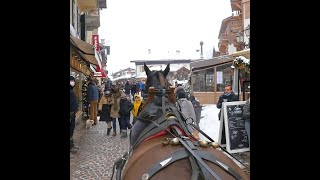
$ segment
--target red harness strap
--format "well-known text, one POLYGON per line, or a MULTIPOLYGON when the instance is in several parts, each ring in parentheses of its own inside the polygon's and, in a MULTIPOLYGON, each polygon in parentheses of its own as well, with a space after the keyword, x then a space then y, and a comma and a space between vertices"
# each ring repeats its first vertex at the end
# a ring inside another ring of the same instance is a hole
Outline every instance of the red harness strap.
MULTIPOLYGON (((164 130, 161 131, 149 137, 142 142, 142 143, 155 138, 162 136, 167 134, 168 133, 164 130)), ((187 136, 187 135, 180 126, 175 125, 171 125, 177 127, 183 135, 188 137, 193 140, 197 140, 192 136, 187 136)), ((170 131, 171 126, 166 129, 166 130, 170 131)))

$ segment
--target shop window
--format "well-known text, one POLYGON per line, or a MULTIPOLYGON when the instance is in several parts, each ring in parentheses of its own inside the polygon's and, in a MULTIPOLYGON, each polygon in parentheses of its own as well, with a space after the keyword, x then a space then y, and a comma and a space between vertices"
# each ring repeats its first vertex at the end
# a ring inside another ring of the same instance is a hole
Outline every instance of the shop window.
POLYGON ((233 79, 233 69, 231 67, 232 63, 228 63, 220 66, 217 66, 216 70, 217 72, 217 74, 222 73, 222 78, 217 76, 217 77, 221 79, 217 79, 217 91, 219 92, 223 92, 226 85, 231 85, 232 87, 233 79))
POLYGON ((199 71, 194 73, 193 76, 194 81, 193 87, 193 91, 198 92, 213 92, 214 90, 214 68, 209 68, 211 69, 199 71))
POLYGON ((206 71, 206 91, 209 92, 213 92, 214 90, 214 68, 212 68, 207 70, 206 71))

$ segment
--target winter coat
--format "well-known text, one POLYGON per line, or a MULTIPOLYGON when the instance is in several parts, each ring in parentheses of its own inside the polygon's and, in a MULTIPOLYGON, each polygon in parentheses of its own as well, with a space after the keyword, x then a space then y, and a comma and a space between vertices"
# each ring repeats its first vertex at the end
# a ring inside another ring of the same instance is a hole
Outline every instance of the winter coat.
POLYGON ((88 88, 88 99, 87 97, 88 102, 95 101, 95 100, 99 100, 99 91, 98 86, 93 83, 90 83, 89 87, 88 88))
POLYGON ((70 86, 70 112, 76 113, 77 111, 78 113, 78 102, 76 97, 72 86, 70 86))
POLYGON ((130 100, 129 100, 125 98, 126 99, 121 99, 120 104, 120 110, 119 112, 121 116, 130 116, 130 112, 133 108, 133 105, 130 100))
POLYGON ((125 94, 130 94, 131 86, 128 81, 125 85, 125 94))
POLYGON ((192 103, 185 98, 181 98, 177 100, 176 104, 177 108, 179 108, 183 115, 186 119, 191 118, 195 123, 196 121, 196 117, 193 105, 192 104, 192 103))
POLYGON ((134 101, 133 106, 132 112, 133 116, 133 117, 137 117, 138 115, 139 109, 141 109, 141 98, 139 95, 135 95, 135 97, 140 97, 140 99, 138 101, 134 101))
POLYGON ((195 113, 197 122, 199 122, 201 117, 202 106, 200 104, 198 100, 194 99, 191 101, 191 102, 194 108, 195 113))
POLYGON ((108 80, 105 84, 105 88, 104 91, 110 90, 111 88, 111 86, 112 82, 108 80))
POLYGON ((243 108, 243 118, 249 121, 250 121, 250 98, 249 98, 246 103, 244 107, 243 108))
MULTIPOLYGON (((218 110, 219 109, 221 109, 222 105, 223 99, 227 99, 228 100, 227 102, 239 101, 238 100, 238 96, 233 93, 235 92, 231 92, 231 94, 229 95, 224 94, 220 96, 216 106, 217 106, 218 110)), ((221 111, 222 110, 220 110, 218 116, 218 117, 220 121, 221 111)))
POLYGON ((136 83, 135 85, 134 82, 131 86, 131 94, 135 94, 137 91, 136 83))
POLYGON ((113 102, 111 107, 110 116, 113 118, 120 118, 120 113, 119 115, 120 108, 120 104, 121 96, 125 96, 124 92, 120 90, 117 93, 111 92, 112 103, 113 102))
POLYGON ((113 104, 113 100, 112 100, 111 96, 107 96, 103 95, 100 100, 98 108, 101 112, 100 117, 100 121, 110 121, 110 117, 111 105, 113 104))

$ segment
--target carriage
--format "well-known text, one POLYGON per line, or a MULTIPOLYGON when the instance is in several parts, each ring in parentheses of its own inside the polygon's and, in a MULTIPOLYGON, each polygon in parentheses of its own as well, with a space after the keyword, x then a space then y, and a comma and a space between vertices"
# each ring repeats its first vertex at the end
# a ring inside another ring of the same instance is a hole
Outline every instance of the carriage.
POLYGON ((213 179, 221 180, 250 179, 231 158, 227 156, 225 149, 215 142, 195 125, 193 120, 184 117, 180 110, 176 107, 175 102, 174 87, 165 79, 170 70, 169 63, 164 71, 151 71, 145 64, 144 66, 147 76, 146 87, 149 89, 147 101, 143 104, 142 110, 139 114, 138 119, 130 134, 130 147, 129 151, 117 160, 114 165, 114 170, 117 179, 132 180, 140 179, 145 180, 150 179, 161 180, 165 179, 169 180, 174 179, 189 179, 193 180, 204 179, 206 180, 213 179), (198 141, 192 134, 197 130, 211 141, 198 141))

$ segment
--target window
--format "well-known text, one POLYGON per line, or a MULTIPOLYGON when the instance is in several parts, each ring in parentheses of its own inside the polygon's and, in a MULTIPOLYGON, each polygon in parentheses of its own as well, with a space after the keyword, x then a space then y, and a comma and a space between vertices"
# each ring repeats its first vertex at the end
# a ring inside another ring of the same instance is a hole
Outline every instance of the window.
POLYGON ((194 81, 193 87, 193 91, 198 92, 213 92, 214 90, 214 68, 210 68, 210 69, 199 71, 194 73, 193 76, 193 83, 194 81))
POLYGON ((196 72, 195 74, 194 72, 193 79, 194 77, 193 91, 198 92, 204 92, 205 90, 205 74, 202 72, 196 72))
POLYGON ((214 90, 214 68, 209 68, 211 69, 207 69, 206 72, 206 79, 205 77, 206 81, 206 91, 209 92, 213 92, 214 90))
POLYGON ((74 13, 75 4, 75 0, 72 0, 72 26, 75 27, 74 20, 75 16, 74 18, 75 11, 74 13))
POLYGON ((140 66, 139 69, 140 72, 144 72, 144 66, 140 66))
POLYGON ((81 27, 80 16, 81 18, 80 12, 78 6, 77 9, 77 33, 80 37, 81 31, 81 27))
POLYGON ((231 67, 232 63, 226 63, 228 64, 224 64, 219 66, 217 66, 216 70, 218 75, 218 72, 222 72, 222 82, 220 85, 217 78, 217 91, 219 92, 223 92, 226 85, 228 85, 228 84, 232 86, 233 80, 233 69, 231 67))

